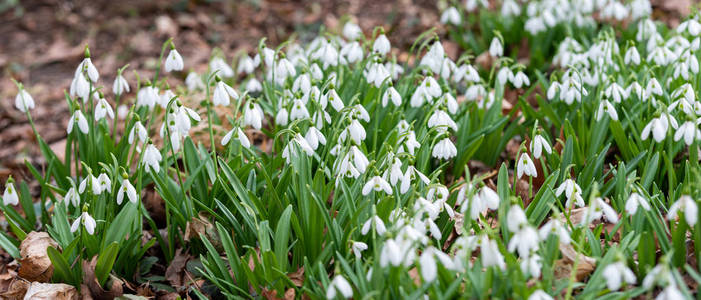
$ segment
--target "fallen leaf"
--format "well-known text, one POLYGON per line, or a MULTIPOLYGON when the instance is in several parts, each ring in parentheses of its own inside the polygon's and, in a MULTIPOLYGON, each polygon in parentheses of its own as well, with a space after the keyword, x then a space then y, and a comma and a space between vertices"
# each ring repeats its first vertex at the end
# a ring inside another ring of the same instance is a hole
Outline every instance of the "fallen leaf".
POLYGON ((13 300, 19 300, 24 299, 26 293, 30 285, 29 281, 19 278, 15 278, 10 284, 7 290, 0 294, 0 299, 13 300))
POLYGON ((563 257, 555 262, 554 272, 556 279, 565 279, 570 277, 576 260, 577 262, 575 273, 575 278, 577 281, 581 281, 586 277, 593 272, 596 266, 596 261, 592 258, 584 255, 575 251, 571 245, 560 244, 560 250, 563 257))
POLYGON ((78 295, 78 291, 73 286, 65 284, 53 284, 47 283, 33 282, 29 287, 25 295, 24 299, 41 300, 75 300, 79 299, 78 295))
POLYGON ((50 280, 53 274, 53 266, 47 254, 46 249, 50 246, 58 249, 58 244, 45 232, 39 232, 31 231, 20 244, 20 261, 19 276, 30 281, 47 282, 50 280))
POLYGON ((181 287, 185 284, 186 280, 186 272, 187 272, 185 268, 188 260, 191 258, 189 254, 182 252, 182 249, 177 249, 174 257, 170 264, 167 268, 165 274, 166 279, 173 287, 177 288, 181 287))
POLYGON ((300 267, 297 271, 290 273, 287 274, 289 279, 295 284, 295 286, 299 287, 303 286, 304 280, 304 267, 300 267))
POLYGON ((110 274, 110 277, 105 285, 111 287, 107 290, 105 290, 98 281, 95 274, 95 268, 97 260, 97 255, 92 258, 91 261, 84 260, 82 263, 84 277, 83 278, 84 282, 88 287, 94 299, 101 300, 113 299, 122 295, 123 293, 122 281, 116 277, 110 274))

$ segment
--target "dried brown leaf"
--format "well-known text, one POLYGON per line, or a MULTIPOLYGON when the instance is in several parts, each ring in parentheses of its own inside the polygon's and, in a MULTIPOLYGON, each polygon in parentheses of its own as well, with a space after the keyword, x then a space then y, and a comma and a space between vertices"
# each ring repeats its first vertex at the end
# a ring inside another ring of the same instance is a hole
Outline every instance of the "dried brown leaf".
POLYGON ((47 254, 47 247, 51 246, 57 249, 58 245, 46 232, 38 232, 32 231, 25 238, 20 245, 20 261, 19 276, 30 281, 47 282, 50 280, 53 274, 53 266, 47 254))
POLYGON ((0 299, 13 300, 19 300, 24 299, 26 293, 30 285, 29 281, 19 278, 15 278, 9 285, 6 291, 0 294, 0 299))
POLYGON ((596 260, 575 251, 571 245, 560 244, 560 250, 563 257, 555 262, 554 273, 555 271, 555 278, 560 279, 570 278, 576 260, 575 280, 581 281, 594 271, 596 264, 596 260))
POLYGON ((47 283, 33 282, 29 287, 25 295, 24 299, 41 300, 75 300, 79 299, 79 295, 77 290, 73 286, 65 284, 53 284, 47 283))
POLYGON ((187 282, 186 271, 186 265, 188 261, 192 257, 188 254, 182 252, 182 249, 177 249, 174 257, 169 266, 167 267, 165 275, 166 280, 174 287, 178 288, 183 286, 187 282))
POLYGON ((113 299, 122 295, 123 293, 123 284, 121 280, 111 274, 107 284, 110 288, 106 291, 99 283, 95 274, 95 268, 97 260, 97 255, 92 258, 91 261, 84 260, 82 263, 84 277, 82 278, 89 289, 93 298, 99 300, 113 299))

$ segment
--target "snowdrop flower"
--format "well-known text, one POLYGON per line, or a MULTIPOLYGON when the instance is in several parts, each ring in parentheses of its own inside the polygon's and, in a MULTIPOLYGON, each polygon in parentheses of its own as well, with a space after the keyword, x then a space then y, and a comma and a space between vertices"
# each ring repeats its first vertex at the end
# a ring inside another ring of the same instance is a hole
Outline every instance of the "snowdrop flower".
POLYGON ((541 256, 532 253, 522 258, 520 265, 522 272, 527 273, 533 278, 539 278, 541 274, 541 256))
POLYGON ((234 76, 234 72, 232 68, 221 58, 219 57, 215 57, 217 58, 213 58, 210 62, 210 69, 211 69, 213 73, 217 73, 223 77, 232 77, 234 76))
POLYGON ((421 271, 421 275, 425 282, 432 282, 436 279, 437 275, 437 263, 439 263, 445 268, 449 270, 456 270, 458 269, 451 258, 447 254, 436 248, 432 246, 430 246, 424 250, 419 258, 419 263, 421 271))
POLYGON ((407 192, 410 186, 412 181, 414 181, 418 178, 420 180, 426 185, 430 184, 430 179, 427 177, 413 166, 409 166, 406 171, 402 179, 400 187, 400 192, 403 194, 407 192))
POLYGON ((542 290, 539 289, 535 291, 528 297, 528 300, 553 300, 553 297, 548 294, 542 290))
POLYGON ((238 99, 239 96, 235 90, 227 84, 222 81, 218 81, 215 88, 213 93, 212 100, 213 105, 218 106, 228 106, 230 103, 230 98, 238 99))
POLYGON ((88 134, 89 130, 89 126, 87 120, 80 110, 76 110, 73 115, 69 120, 67 127, 67 133, 69 134, 73 131, 74 125, 75 127, 76 123, 80 131, 84 134, 88 134))
POLYGON ((90 84, 83 74, 79 72, 73 79, 71 83, 69 93, 71 97, 77 96, 81 98, 86 102, 91 91, 90 84))
POLYGON ((73 222, 70 229, 72 233, 76 232, 81 224, 82 224, 88 233, 88 234, 93 235, 96 227, 96 223, 95 219, 90 216, 87 212, 88 211, 83 211, 81 215, 73 222))
POLYGON ((506 266, 503 255, 501 253, 497 244, 494 240, 490 240, 486 235, 482 235, 479 239, 480 248, 482 264, 485 267, 495 266, 501 269, 501 270, 505 270, 506 266))
POLYGON ((639 65, 641 60, 640 55, 636 48, 637 47, 631 46, 626 52, 624 58, 624 63, 627 65, 639 65))
POLYGON ((449 138, 445 138, 437 143, 434 147, 431 155, 435 158, 448 160, 456 156, 458 151, 449 138))
POLYGON ((130 145, 133 144, 135 136, 139 138, 139 140, 143 143, 145 143, 148 138, 146 129, 142 124, 140 121, 136 121, 130 132, 128 136, 128 142, 130 145))
POLYGON ((516 1, 512 0, 504 0, 502 4, 501 11, 502 16, 507 17, 520 15, 521 11, 519 4, 516 1))
POLYGON ((615 107, 607 100, 602 100, 599 105, 596 115, 596 120, 600 122, 603 117, 605 112, 612 120, 616 121, 618 120, 618 116, 615 107))
POLYGON ((340 137, 341 142, 345 140, 346 136, 350 135, 351 140, 356 144, 360 145, 366 137, 366 132, 364 128, 361 123, 357 119, 353 119, 347 128, 341 132, 340 137))
MULTIPOLYGON (((641 133, 641 140, 647 140, 652 132, 653 139, 659 143, 660 142, 665 139, 668 130, 669 122, 666 114, 662 114, 660 117, 652 119, 643 129, 641 133)), ((676 120, 675 120, 673 125, 676 125, 676 120)))
POLYGON ((375 85, 377 88, 381 87, 384 82, 391 79, 391 75, 384 65, 376 62, 369 65, 369 66, 364 74, 366 77, 366 81, 375 85))
POLYGON ((495 58, 503 56, 504 49, 501 41, 498 37, 494 37, 490 43, 489 52, 490 55, 495 58))
POLYGON ((311 147, 311 148, 315 150, 318 148, 319 144, 326 145, 326 139, 322 132, 317 129, 317 128, 312 126, 308 130, 305 136, 305 138, 311 147))
POLYGON ((495 210, 499 207, 500 198, 496 192, 487 186, 482 187, 479 192, 471 197, 467 197, 466 194, 469 186, 465 185, 458 191, 457 201, 461 207, 461 213, 465 213, 469 206, 470 212, 470 218, 474 220, 478 219, 481 214, 485 214, 488 209, 495 210))
POLYGON ((555 97, 556 93, 560 90, 560 86, 559 82, 555 81, 553 81, 549 87, 547 91, 547 95, 546 95, 548 100, 553 100, 555 97))
POLYGON ((381 102, 383 107, 387 107, 386 106, 390 101, 396 106, 400 106, 402 102, 401 96, 398 92, 393 86, 389 86, 385 91, 382 97, 382 101, 381 102))
POLYGON ((508 67, 504 66, 497 73, 497 83, 500 85, 505 85, 506 83, 509 79, 514 77, 512 70, 508 67))
POLYGON ((432 114, 427 123, 429 128, 437 128, 439 132, 446 132, 448 128, 450 128, 457 132, 458 129, 457 124, 451 119, 447 112, 441 109, 438 109, 432 114))
POLYGON ((612 99, 613 99, 615 103, 620 103, 623 99, 628 98, 628 95, 625 90, 621 86, 614 82, 610 85, 608 86, 604 92, 604 94, 607 98, 612 99))
POLYGON ((636 282, 636 278, 634 274, 622 261, 618 261, 610 264, 605 267, 602 273, 603 276, 606 280, 607 286, 610 291, 616 291, 620 289, 623 282, 629 284, 633 284, 636 282))
POLYGON ((530 85, 530 81, 528 77, 521 71, 520 70, 514 74, 512 73, 509 74, 510 76, 509 80, 511 81, 515 88, 519 89, 520 88, 524 86, 526 86, 526 87, 530 85))
POLYGON ((362 257, 361 252, 366 250, 367 248, 368 250, 368 246, 366 243, 360 242, 352 242, 351 248, 356 258, 359 259, 362 257))
POLYGON ((674 141, 678 141, 684 138, 684 141, 688 147, 693 143, 695 139, 701 139, 701 130, 698 129, 696 123, 692 121, 687 121, 678 128, 674 135, 674 141))
POLYGON ((246 54, 242 55, 238 62, 237 71, 238 74, 249 74, 253 73, 255 69, 255 65, 254 61, 251 57, 246 54))
POLYGON ((555 216, 548 221, 540 228, 538 233, 541 241, 543 241, 547 239, 549 235, 553 234, 559 237, 559 243, 566 244, 570 244, 571 240, 571 237, 568 230, 558 216, 555 216))
POLYGON ((242 146, 246 148, 250 148, 250 142, 248 138, 241 128, 239 127, 234 127, 222 138, 221 142, 222 146, 226 146, 232 138, 234 138, 239 141, 239 142, 242 146))
POLYGON ((696 224, 698 216, 698 207, 696 202, 690 196, 686 195, 682 195, 669 209, 667 216, 667 220, 672 220, 676 218, 679 211, 683 212, 685 220, 689 226, 693 227, 696 224))
POLYGON ((250 102, 245 106, 243 114, 243 125, 245 126, 249 125, 256 129, 260 130, 262 126, 262 121, 264 118, 264 114, 262 110, 258 104, 254 102, 250 102))
POLYGON ((11 176, 10 176, 6 183, 5 188, 3 195, 3 203, 5 206, 12 205, 17 205, 19 202, 19 198, 13 183, 14 181, 11 176))
POLYGON ((96 181, 92 182, 94 187, 95 185, 99 188, 100 192, 107 191, 107 192, 111 192, 111 180, 106 173, 102 173, 96 178, 92 178, 96 181))
POLYGON ((509 210, 507 214, 507 224, 508 229, 512 232, 516 232, 520 230, 525 226, 528 225, 528 221, 524 211, 520 206, 516 205, 512 205, 509 210))
POLYGON ((83 74, 83 72, 87 72, 87 77, 95 84, 99 78, 99 74, 97 69, 92 62, 90 58, 89 52, 86 48, 86 56, 82 62, 77 66, 74 76, 76 78, 83 74))
POLYGON ((158 94, 158 89, 152 86, 145 86, 140 89, 137 94, 137 98, 136 107, 148 107, 149 110, 154 108, 156 103, 160 103, 160 97, 158 94))
POLYGON ((244 89, 250 93, 254 93, 261 92, 262 90, 262 84, 255 78, 250 78, 247 82, 244 89))
POLYGON ((326 294, 326 299, 334 299, 339 294, 345 298, 351 298, 353 294, 352 288, 348 282, 344 277, 340 275, 336 275, 330 283, 327 289, 326 294))
POLYGON ((332 86, 330 89, 324 97, 328 103, 330 103, 333 108, 338 112, 339 112, 344 108, 344 104, 342 99, 341 98, 333 88, 332 86))
POLYGON ((192 91, 200 89, 204 89, 205 85, 201 77, 197 73, 193 72, 189 72, 187 76, 186 75, 185 83, 187 87, 188 90, 192 91))
POLYGON ((534 251, 538 249, 538 241, 539 243, 538 233, 533 227, 529 226, 523 226, 520 230, 516 231, 509 242, 508 247, 508 251, 511 252, 517 251, 521 257, 528 257, 531 255, 531 251, 534 251))
POLYGON ((384 223, 379 217, 375 215, 369 219, 365 222, 361 229, 361 233, 362 235, 366 235, 370 230, 370 229, 373 224, 378 235, 382 236, 386 232, 386 228, 384 223))
POLYGON ((305 119, 310 117, 309 113, 306 107, 302 101, 298 99, 295 99, 290 112, 289 118, 292 121, 299 119, 305 119))
POLYGON ((341 57, 348 63, 354 63, 362 60, 363 56, 363 49, 360 44, 356 41, 343 45, 340 52, 341 57))
POLYGON ((291 141, 287 144, 283 150, 282 157, 286 159, 286 163, 290 163, 291 156, 295 153, 291 153, 291 150, 292 144, 297 144, 301 149, 301 150, 305 152, 307 156, 312 156, 314 153, 314 151, 308 143, 301 135, 302 134, 297 133, 291 141))
POLYGON ((607 221, 614 224, 618 222, 618 216, 617 212, 600 197, 596 197, 590 204, 586 211, 584 216, 582 219, 582 225, 589 224, 593 221, 598 219, 603 216, 607 221))
POLYGON ((71 187, 67 192, 64 197, 64 203, 67 208, 69 204, 73 204, 74 207, 78 207, 80 204, 80 196, 78 192, 76 192, 75 188, 71 187))
POLYGON ((33 98, 24 88, 20 88, 19 92, 18 93, 15 98, 15 108, 22 112, 27 112, 27 111, 35 108, 35 103, 33 98))
POLYGON ((583 207, 585 205, 584 201, 582 197, 582 190, 576 182, 570 178, 568 178, 557 188, 556 193, 557 198, 564 192, 567 199, 566 205, 565 203, 566 208, 570 208, 573 200, 575 205, 579 207, 583 207))
POLYGON ((522 153, 519 160, 518 161, 516 169, 517 169, 517 178, 521 178, 524 174, 531 177, 537 177, 537 171, 535 166, 533 162, 527 153, 522 153))
POLYGON ((530 149, 533 154, 535 159, 539 159, 541 156, 544 149, 546 153, 551 154, 552 150, 548 142, 542 135, 538 134, 532 140, 530 145, 530 149))
POLYGON ((143 154, 142 162, 145 168, 146 172, 149 172, 152 168, 156 173, 160 172, 160 163, 162 159, 162 156, 159 150, 152 144, 148 144, 143 154))
POLYGON ((403 254, 397 243, 394 239, 387 239, 384 244, 380 254, 380 264, 383 268, 390 264, 393 266, 399 266, 402 262, 403 254))
POLYGON ((391 50, 391 46, 389 41, 387 37, 386 37, 384 33, 381 33, 375 40, 373 44, 373 52, 378 54, 382 56, 386 55, 391 50))
POLYGON ((657 296, 654 300, 679 300, 686 299, 685 297, 679 290, 675 284, 671 283, 659 294, 657 296))
POLYGON ((361 28, 356 24, 352 22, 346 22, 342 30, 342 33, 345 38, 352 41, 358 39, 363 34, 361 28))
POLYGON ((184 66, 184 64, 183 60, 181 56, 175 48, 171 45, 171 50, 168 55, 165 62, 165 71, 168 72, 175 71, 179 71, 183 70, 184 66))
POLYGON ((638 206, 640 206, 645 210, 649 212, 651 208, 649 202, 643 197, 634 191, 633 193, 631 193, 625 205, 625 210, 631 215, 635 214, 637 212, 638 206))
POLYGON ((120 206, 124 199, 125 194, 126 195, 129 201, 135 204, 137 203, 138 198, 137 193, 133 185, 129 182, 128 178, 124 178, 122 181, 122 185, 119 189, 117 195, 117 204, 120 206))
POLYGON ((114 113, 112 108, 108 102, 103 98, 100 98, 97 103, 96 107, 95 108, 95 120, 98 121, 106 117, 106 116, 110 118, 110 119, 114 119, 114 113))
POLYGON ((324 70, 330 66, 334 66, 338 65, 338 61, 339 55, 338 50, 329 42, 323 42, 321 46, 315 51, 311 54, 311 58, 316 60, 320 60, 323 64, 324 70))
POLYGON ((440 20, 441 23, 445 24, 460 25, 461 21, 461 17, 456 7, 450 7, 442 13, 440 20))

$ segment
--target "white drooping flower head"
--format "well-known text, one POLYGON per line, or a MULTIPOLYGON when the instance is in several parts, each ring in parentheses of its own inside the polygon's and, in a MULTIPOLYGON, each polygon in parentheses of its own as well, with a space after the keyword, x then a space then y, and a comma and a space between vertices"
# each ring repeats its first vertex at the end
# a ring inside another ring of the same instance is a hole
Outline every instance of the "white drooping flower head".
POLYGON ((183 70, 184 66, 184 62, 182 57, 174 47, 171 42, 171 50, 166 58, 165 63, 165 71, 168 72, 175 71, 179 71, 183 70))
POLYGON ((27 112, 27 111, 35 108, 35 102, 33 98, 24 88, 20 88, 19 92, 18 93, 15 98, 15 108, 22 112, 27 112))
POLYGON ((89 130, 89 126, 87 120, 80 110, 76 110, 70 119, 69 119, 67 127, 67 133, 70 134, 73 130, 74 126, 77 125, 80 131, 84 134, 88 134, 89 130))
POLYGON ((456 26, 461 24, 461 17, 459 12, 456 7, 450 7, 444 11, 441 16, 440 21, 441 23, 446 24, 451 24, 456 26))
POLYGON ((373 52, 383 56, 390 52, 391 48, 390 42, 383 32, 375 39, 375 40, 373 44, 373 52))
POLYGON ((517 177, 520 178, 524 175, 526 175, 532 177, 537 177, 537 171, 535 166, 533 162, 527 153, 522 153, 517 163, 516 170, 517 168, 517 177))
POLYGON ((690 196, 686 195, 682 195, 677 201, 670 206, 667 216, 667 220, 674 220, 679 212, 683 213, 686 223, 693 227, 696 223, 698 218, 698 207, 696 203, 690 196))
POLYGON ((95 219, 88 214, 87 211, 83 211, 81 215, 72 223, 71 228, 70 227, 71 232, 76 232, 79 228, 81 224, 82 224, 88 233, 88 234, 93 235, 95 231, 96 226, 96 222, 95 219))
POLYGON ((10 176, 6 183, 5 188, 3 195, 3 203, 5 206, 12 205, 16 205, 19 203, 19 199, 18 194, 13 183, 14 181, 11 176, 10 176))
POLYGON ((340 295, 347 299, 353 296, 353 289, 345 278, 341 275, 336 275, 330 283, 327 289, 326 296, 327 299, 335 299, 337 295, 341 294, 340 295))
POLYGON ((138 196, 136 191, 133 185, 129 182, 128 178, 124 178, 122 181, 122 185, 119 189, 118 193, 117 194, 117 204, 120 205, 123 201, 125 195, 126 195, 128 200, 134 204, 136 204, 138 200, 138 196))
POLYGON ((617 261, 606 266, 603 271, 602 274, 606 281, 608 289, 612 291, 616 291, 620 289, 623 283, 632 284, 636 283, 636 278, 634 273, 627 267, 623 261, 617 261))

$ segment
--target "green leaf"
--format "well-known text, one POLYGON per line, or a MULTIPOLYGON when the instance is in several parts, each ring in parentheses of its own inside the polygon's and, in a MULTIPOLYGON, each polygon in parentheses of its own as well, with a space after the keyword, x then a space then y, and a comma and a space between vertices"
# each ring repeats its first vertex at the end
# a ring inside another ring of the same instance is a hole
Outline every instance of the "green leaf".
POLYGON ((110 271, 111 271, 116 258, 119 251, 119 244, 116 242, 114 242, 102 250, 98 257, 95 268, 95 274, 97 279, 101 286, 104 286, 109 276, 110 271))

